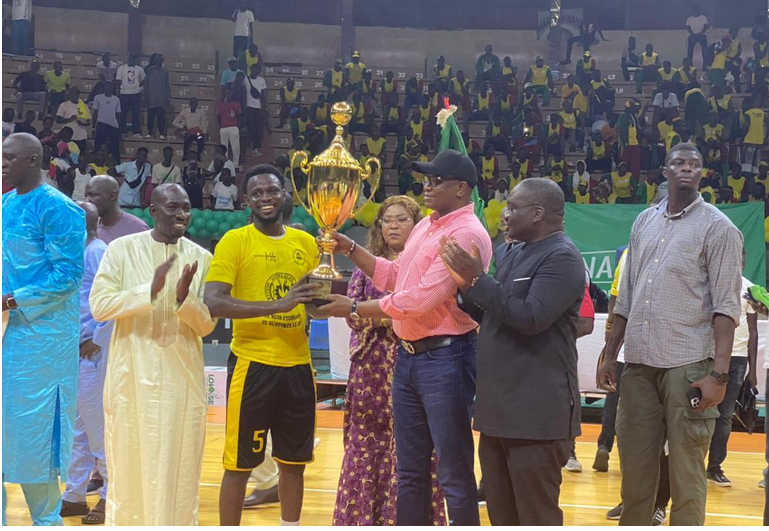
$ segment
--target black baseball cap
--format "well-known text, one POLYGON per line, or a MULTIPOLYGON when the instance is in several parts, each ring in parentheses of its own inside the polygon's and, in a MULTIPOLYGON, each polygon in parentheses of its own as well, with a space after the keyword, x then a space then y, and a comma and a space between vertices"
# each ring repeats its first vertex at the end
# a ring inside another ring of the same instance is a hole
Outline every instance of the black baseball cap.
POLYGON ((463 181, 472 186, 477 185, 477 174, 475 165, 469 157, 455 150, 447 149, 440 153, 430 162, 416 162, 412 163, 412 168, 418 172, 427 175, 439 176, 446 179, 463 181))

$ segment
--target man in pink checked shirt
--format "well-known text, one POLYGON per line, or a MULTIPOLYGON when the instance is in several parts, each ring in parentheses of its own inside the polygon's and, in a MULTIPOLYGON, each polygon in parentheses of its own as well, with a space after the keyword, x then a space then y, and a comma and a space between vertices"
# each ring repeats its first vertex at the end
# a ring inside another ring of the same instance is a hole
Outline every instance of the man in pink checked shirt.
POLYGON ((428 163, 414 163, 414 169, 426 176, 424 192, 425 206, 435 211, 415 226, 400 256, 392 262, 375 256, 345 236, 336 233, 337 252, 348 256, 366 274, 371 277, 378 290, 392 292, 381 299, 357 303, 342 295, 331 295, 329 304, 318 308, 323 315, 353 318, 391 318, 395 332, 401 340, 393 376, 392 394, 398 477, 397 525, 429 525, 431 496, 430 459, 434 448, 438 459, 437 475, 448 505, 450 525, 480 525, 474 471, 474 448, 471 424, 475 392, 477 323, 458 307, 456 301, 457 285, 450 276, 439 255, 443 240, 450 239, 469 252, 481 256, 486 271, 489 267, 492 251, 490 236, 474 214, 471 193, 477 182, 476 168, 469 158, 454 150, 445 150, 428 163))

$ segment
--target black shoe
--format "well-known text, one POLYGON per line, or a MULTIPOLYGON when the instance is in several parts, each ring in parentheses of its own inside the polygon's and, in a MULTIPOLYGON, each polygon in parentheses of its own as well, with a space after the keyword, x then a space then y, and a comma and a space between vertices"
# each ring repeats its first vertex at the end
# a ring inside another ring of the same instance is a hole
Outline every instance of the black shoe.
POLYGON ((621 502, 619 505, 608 511, 606 515, 607 519, 612 520, 619 520, 622 512, 623 506, 621 502))
POLYGON ((89 495, 98 494, 100 489, 102 488, 104 483, 102 479, 92 479, 87 487, 86 494, 89 495))
POLYGON ((255 489, 244 501, 244 508, 255 508, 262 505, 279 502, 278 486, 273 487, 272 489, 262 490, 255 489))
POLYGON ((666 509, 663 507, 656 507, 652 519, 652 526, 660 526, 664 524, 666 517, 666 509))
POLYGON ((484 484, 482 478, 478 486, 477 493, 478 501, 479 505, 484 505, 486 504, 486 500, 484 484))
POLYGON ((610 452, 606 449, 602 447, 599 447, 596 454, 592 467, 595 471, 602 472, 608 472, 609 466, 609 462, 610 452))
POLYGON ((731 487, 732 485, 731 481, 727 478, 719 466, 718 468, 709 469, 707 476, 708 481, 713 482, 716 486, 723 487, 731 487))

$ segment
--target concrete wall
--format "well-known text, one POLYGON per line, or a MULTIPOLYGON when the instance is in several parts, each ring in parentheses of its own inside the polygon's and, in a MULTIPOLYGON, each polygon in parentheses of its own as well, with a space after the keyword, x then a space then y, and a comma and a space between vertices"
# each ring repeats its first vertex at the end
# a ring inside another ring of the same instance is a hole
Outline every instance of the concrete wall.
MULTIPOLYGON (((450 64, 469 73, 473 71, 475 59, 490 42, 498 56, 510 55, 523 72, 538 54, 548 58, 548 40, 536 40, 535 31, 469 30, 441 31, 407 28, 357 27, 355 31, 355 48, 361 51, 364 63, 372 67, 414 67, 431 66, 438 55, 445 55, 450 64)), ((127 15, 118 13, 75 10, 35 6, 38 47, 65 50, 109 50, 125 53, 127 42, 127 15)), ((143 16, 142 52, 147 54, 159 51, 172 58, 211 57, 218 51, 222 62, 232 51, 232 22, 222 19, 143 16)), ((257 22, 255 26, 255 38, 267 62, 293 62, 311 66, 324 65, 331 66, 340 53, 341 31, 340 26, 257 22)), ((600 68, 616 70, 629 35, 635 35, 640 51, 650 41, 661 57, 679 65, 686 52, 687 31, 683 30, 642 30, 638 31, 608 31, 604 34, 611 42, 597 44, 592 50, 600 68)), ((749 30, 745 27, 740 34, 745 55, 751 55, 752 43, 749 37, 749 30)), ((726 34, 726 29, 711 29, 708 33, 709 42, 726 34)), ((576 48, 572 59, 577 60, 582 49, 576 48)), ((695 57, 695 65, 699 66, 699 47, 695 57)))
POLYGON ((127 49, 127 38, 128 16, 124 13, 45 7, 40 7, 33 4, 33 11, 36 26, 35 39, 36 47, 42 49, 55 49, 65 51, 110 51, 124 53, 127 49))

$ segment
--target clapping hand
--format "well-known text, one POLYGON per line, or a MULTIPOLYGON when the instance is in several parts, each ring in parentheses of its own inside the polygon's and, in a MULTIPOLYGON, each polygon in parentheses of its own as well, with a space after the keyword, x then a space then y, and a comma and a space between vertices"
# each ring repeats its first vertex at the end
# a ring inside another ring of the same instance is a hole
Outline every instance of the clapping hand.
POLYGON ((156 269, 151 286, 151 298, 154 300, 160 292, 165 287, 166 277, 170 269, 177 258, 177 254, 173 254, 168 260, 163 263, 156 269))
POLYGON ((177 283, 176 290, 177 303, 181 304, 185 301, 188 294, 191 283, 198 269, 198 262, 196 261, 191 265, 185 265, 181 275, 177 283))
POLYGON ((484 271, 482 259, 480 255, 480 250, 475 242, 473 243, 471 254, 460 247, 455 240, 444 237, 441 240, 441 247, 440 255, 449 272, 450 276, 458 285, 462 289, 468 288, 474 279, 483 275, 484 271))

